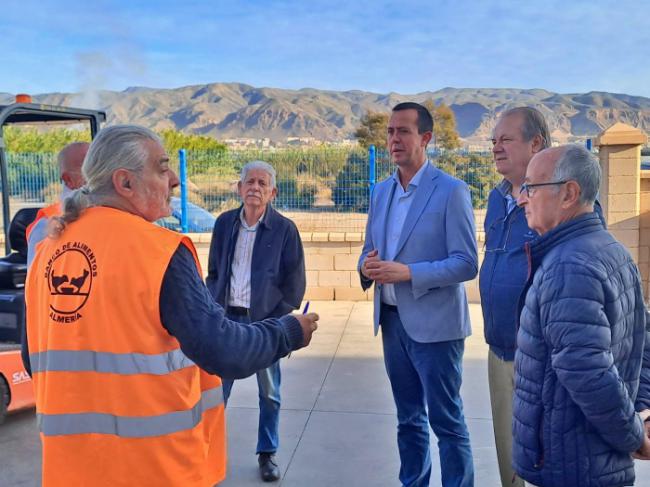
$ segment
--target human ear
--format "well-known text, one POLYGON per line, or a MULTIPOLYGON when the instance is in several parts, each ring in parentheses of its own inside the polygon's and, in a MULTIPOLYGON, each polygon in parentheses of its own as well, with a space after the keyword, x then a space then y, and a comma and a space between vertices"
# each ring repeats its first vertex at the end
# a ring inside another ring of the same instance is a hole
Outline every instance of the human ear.
POLYGON ((113 186, 116 193, 122 196, 128 197, 132 195, 133 191, 133 179, 132 175, 128 170, 124 169, 118 169, 113 173, 112 178, 113 186))
POLYGON ((568 181, 565 185, 564 194, 562 200, 564 206, 569 207, 579 203, 581 194, 581 189, 576 181, 568 181))
POLYGON ((541 135, 539 134, 538 134, 533 137, 532 142, 532 151, 533 153, 537 153, 544 149, 544 141, 541 135))

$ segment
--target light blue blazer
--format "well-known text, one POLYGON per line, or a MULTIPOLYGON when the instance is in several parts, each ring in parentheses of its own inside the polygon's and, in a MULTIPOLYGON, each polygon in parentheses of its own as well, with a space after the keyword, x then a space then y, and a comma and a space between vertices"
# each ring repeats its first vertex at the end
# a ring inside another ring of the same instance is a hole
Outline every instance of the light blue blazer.
MULTIPOLYGON (((395 290, 399 315, 407 334, 415 341, 425 343, 446 341, 464 338, 472 334, 466 294, 463 282, 474 278, 477 274, 478 264, 473 211, 469 189, 465 183, 445 173, 427 161, 426 166, 404 224, 394 260, 408 265, 411 272, 411 281, 396 283, 395 290)), ((384 259, 386 227, 391 202, 397 182, 391 177, 376 185, 371 198, 364 245, 358 265, 363 290, 369 288, 374 283, 360 273, 361 266, 369 250, 378 249, 380 258, 384 259)), ((376 283, 374 295, 374 331, 376 336, 380 323, 381 285, 376 283)))

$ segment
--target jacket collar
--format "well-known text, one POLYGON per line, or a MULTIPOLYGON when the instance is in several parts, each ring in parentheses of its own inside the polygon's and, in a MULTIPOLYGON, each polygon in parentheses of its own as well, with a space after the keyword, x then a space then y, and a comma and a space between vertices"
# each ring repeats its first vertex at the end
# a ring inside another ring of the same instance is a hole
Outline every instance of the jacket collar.
MULTIPOLYGON (((263 226, 267 229, 271 231, 273 223, 277 220, 278 213, 273 207, 271 203, 268 203, 264 214, 259 222, 259 225, 263 226)), ((236 216, 235 223, 238 223, 243 210, 243 204, 241 204, 238 209, 236 216)))
POLYGON ((506 196, 511 194, 512 190, 512 185, 508 180, 504 179, 496 186, 497 191, 505 198, 506 196))
MULTIPOLYGON (((424 177, 424 174, 428 171, 430 164, 428 158, 422 166, 416 173, 413 177, 409 182, 407 186, 407 190, 412 187, 417 188, 420 183, 420 180, 424 177)), ((398 170, 395 170, 392 175, 392 178, 396 186, 401 184, 398 173, 398 170)))
MULTIPOLYGON (((418 171, 419 177, 417 184, 417 189, 412 197, 414 198, 408 213, 397 247, 395 256, 398 254, 417 222, 420 215, 437 184, 436 180, 441 172, 428 159, 422 168, 418 171)), ((381 182, 381 196, 373 199, 373 204, 377 205, 374 211, 374 218, 378 221, 386 223, 387 221, 391 204, 397 185, 400 184, 397 177, 390 177, 381 182)), ((379 238, 379 255, 385 255, 385 238, 379 238)), ((411 180, 409 187, 413 182, 411 180)))
POLYGON ((530 245, 531 254, 533 267, 536 267, 539 263, 552 249, 565 242, 583 235, 604 229, 602 222, 599 216, 596 212, 590 212, 563 223, 546 233, 536 238, 530 245))
POLYGON ((418 182, 418 186, 413 197, 414 199, 408 211, 406 218, 395 252, 395 256, 399 255, 401 250, 405 244, 415 226, 433 193, 437 185, 437 179, 440 174, 440 170, 435 167, 427 160, 424 166, 421 170, 420 178, 418 182))

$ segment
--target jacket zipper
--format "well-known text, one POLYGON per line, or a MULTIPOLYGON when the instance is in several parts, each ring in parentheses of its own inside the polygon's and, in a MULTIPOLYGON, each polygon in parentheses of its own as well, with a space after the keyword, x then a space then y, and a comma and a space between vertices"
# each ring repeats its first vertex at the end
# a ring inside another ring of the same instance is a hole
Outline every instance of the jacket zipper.
POLYGON ((534 468, 539 470, 543 468, 544 464, 544 443, 543 439, 544 429, 544 414, 542 410, 542 414, 538 436, 538 453, 537 460, 534 465, 534 468))

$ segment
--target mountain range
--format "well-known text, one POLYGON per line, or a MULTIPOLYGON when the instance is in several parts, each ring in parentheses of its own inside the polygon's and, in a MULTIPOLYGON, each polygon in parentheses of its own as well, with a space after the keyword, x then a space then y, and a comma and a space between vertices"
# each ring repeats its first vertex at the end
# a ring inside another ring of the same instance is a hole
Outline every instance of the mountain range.
MULTIPOLYGON (((107 111, 108 123, 135 123, 157 130, 169 128, 187 132, 212 136, 221 140, 229 138, 266 138, 282 143, 289 137, 307 137, 330 142, 350 140, 363 115, 369 111, 389 112, 391 107, 402 101, 423 101, 430 99, 437 103, 445 103, 454 111, 460 136, 467 145, 487 146, 496 118, 502 110, 525 104, 540 109, 547 119, 554 142, 559 143, 593 137, 617 121, 632 125, 646 132, 650 131, 650 98, 603 92, 592 92, 581 94, 560 94, 541 89, 493 89, 447 88, 410 95, 395 93, 381 94, 357 90, 335 91, 306 88, 298 90, 271 88, 257 88, 243 83, 211 83, 170 89, 134 87, 121 91, 101 91, 89 93, 47 93, 33 96, 34 102, 101 109, 107 111)), ((12 103, 13 95, 0 92, 0 104, 12 103)))

